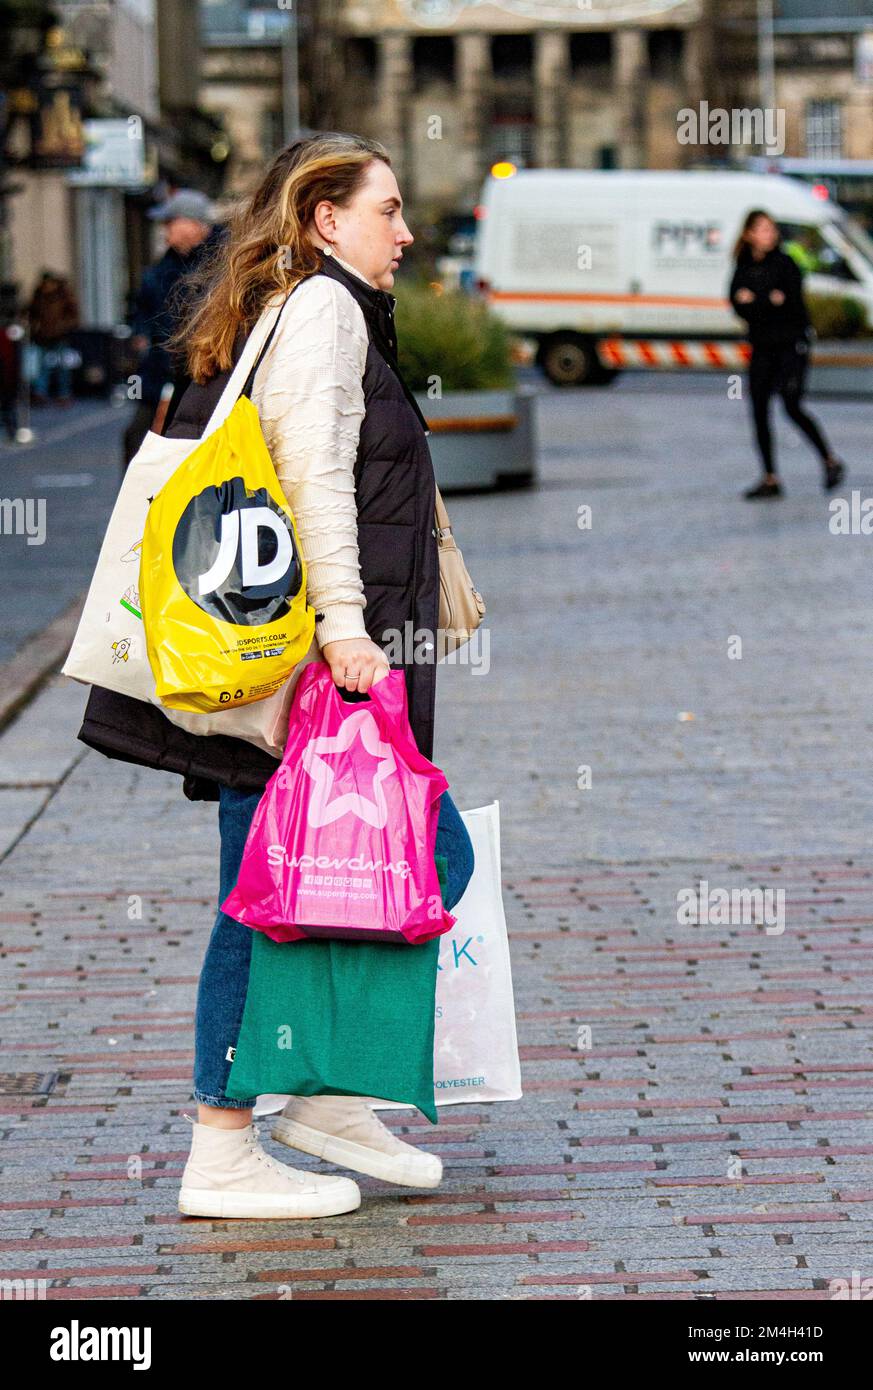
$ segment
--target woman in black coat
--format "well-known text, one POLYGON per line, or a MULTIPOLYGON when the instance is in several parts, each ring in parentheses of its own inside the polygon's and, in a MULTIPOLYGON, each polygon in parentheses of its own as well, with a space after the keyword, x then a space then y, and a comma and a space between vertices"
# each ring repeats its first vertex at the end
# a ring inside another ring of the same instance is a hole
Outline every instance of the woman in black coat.
MULTIPOLYGON (((392 286, 405 247, 412 242, 388 153, 378 141, 330 132, 303 137, 279 153, 256 191, 233 212, 226 237, 185 294, 189 311, 178 332, 191 384, 178 402, 167 436, 199 440, 252 328, 278 289, 286 300, 283 322, 249 389, 296 522, 307 571, 307 597, 315 611, 315 641, 337 687, 353 702, 389 673, 386 645, 395 633, 433 634, 429 656, 417 647, 403 659, 410 726, 418 751, 430 760, 433 748, 439 591, 434 475, 424 417, 399 372, 392 286)), ((312 1219, 354 1210, 362 1198, 354 1181, 279 1164, 262 1149, 251 1121, 255 1098, 228 1095, 231 1068, 247 999, 253 932, 218 909, 200 977, 195 1024, 194 1098, 199 1105, 179 1200, 180 1211, 196 1216, 312 1219)), ((157 706, 93 686, 79 738, 110 756, 181 774, 188 798, 218 800, 221 847, 219 905, 236 882, 251 820, 278 759, 247 741, 224 734, 195 735, 170 722, 157 706)), ((439 1157, 397 1138, 359 1094, 340 1094, 336 1057, 318 1057, 308 1050, 312 1094, 290 1097, 271 1135, 289 1147, 403 1186, 435 1187, 443 1174, 439 1157)), ((363 966, 376 952, 403 951, 410 973, 418 952, 428 950, 422 968, 405 976, 411 1001, 424 1028, 432 1024, 438 959, 434 947, 334 941, 306 942, 320 974, 312 1005, 325 1017, 361 1018, 357 1057, 367 1062, 380 990, 389 1019, 396 1001, 363 966), (332 972, 334 947, 356 955, 348 989, 332 972)), ((448 790, 440 798, 435 852, 446 861, 445 908, 459 902, 473 872, 474 848, 448 790)))
POLYGON ((802 401, 811 335, 810 320, 803 296, 801 270, 795 261, 780 248, 780 230, 768 213, 756 208, 746 218, 735 249, 735 269, 728 293, 736 313, 746 321, 752 350, 749 372, 749 384, 754 424, 763 470, 762 482, 744 492, 748 501, 782 497, 783 493, 774 458, 769 416, 771 396, 779 393, 788 416, 807 437, 820 456, 823 467, 823 485, 827 491, 837 486, 845 475, 844 465, 834 456, 816 420, 803 407, 802 401))

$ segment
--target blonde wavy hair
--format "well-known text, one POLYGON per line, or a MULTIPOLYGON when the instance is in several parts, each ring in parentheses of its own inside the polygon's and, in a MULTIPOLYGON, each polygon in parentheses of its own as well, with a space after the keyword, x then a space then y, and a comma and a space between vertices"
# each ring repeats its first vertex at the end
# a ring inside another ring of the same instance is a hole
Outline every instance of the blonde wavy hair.
POLYGON ((185 363, 189 377, 198 384, 233 366, 233 349, 240 331, 247 332, 255 323, 268 299, 277 291, 287 292, 322 265, 321 255, 305 233, 316 207, 323 199, 346 207, 360 188, 375 158, 391 164, 388 152, 378 141, 336 131, 302 137, 279 152, 256 190, 235 207, 228 219, 228 232, 202 262, 179 283, 179 325, 165 346, 185 363))

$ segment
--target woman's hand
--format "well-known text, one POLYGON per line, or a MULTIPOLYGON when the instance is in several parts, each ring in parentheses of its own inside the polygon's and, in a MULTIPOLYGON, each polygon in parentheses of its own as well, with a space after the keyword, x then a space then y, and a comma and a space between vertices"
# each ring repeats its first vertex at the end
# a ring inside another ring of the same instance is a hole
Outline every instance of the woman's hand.
POLYGON ((769 295, 770 302, 776 306, 781 306, 785 301, 785 296, 784 292, 778 289, 773 289, 769 295))
POLYGON ((735 296, 736 303, 748 304, 753 302, 755 298, 755 293, 745 287, 737 290, 735 296))
POLYGON ((366 692, 373 685, 390 673, 390 665, 382 649, 367 637, 330 641, 321 648, 321 655, 330 668, 335 685, 350 691, 366 692))

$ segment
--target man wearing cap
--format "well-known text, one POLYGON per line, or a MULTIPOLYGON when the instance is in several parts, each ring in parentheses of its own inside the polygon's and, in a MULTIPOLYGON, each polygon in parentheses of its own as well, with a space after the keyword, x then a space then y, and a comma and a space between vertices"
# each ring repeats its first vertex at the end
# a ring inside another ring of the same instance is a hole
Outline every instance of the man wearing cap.
POLYGON ((213 205, 204 193, 183 188, 172 194, 165 202, 149 210, 148 216, 162 224, 167 248, 161 259, 145 271, 137 297, 131 325, 133 330, 132 347, 143 354, 137 370, 141 380, 141 396, 124 436, 124 467, 130 462, 152 424, 166 385, 174 381, 174 364, 164 345, 172 332, 179 306, 174 294, 177 283, 224 234, 224 227, 216 226, 213 205))

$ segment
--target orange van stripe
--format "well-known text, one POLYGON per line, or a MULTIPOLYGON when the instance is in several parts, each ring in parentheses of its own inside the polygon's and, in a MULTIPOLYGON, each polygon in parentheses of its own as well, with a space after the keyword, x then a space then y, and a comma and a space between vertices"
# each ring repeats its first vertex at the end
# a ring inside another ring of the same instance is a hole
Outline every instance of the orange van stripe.
POLYGON ((463 431, 468 432, 508 432, 514 430, 518 424, 518 416, 510 415, 471 417, 428 417, 427 423, 431 432, 435 433, 463 431))
POLYGON ((490 291, 487 298, 492 301, 526 301, 660 305, 677 307, 724 308, 729 304, 727 298, 717 298, 690 296, 669 296, 592 293, 588 294, 490 291))

